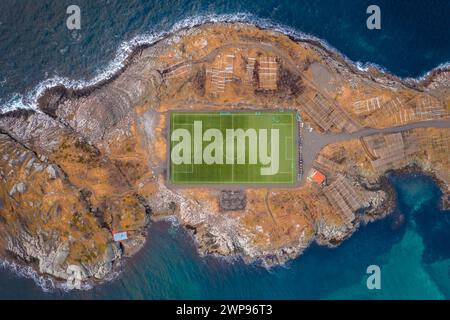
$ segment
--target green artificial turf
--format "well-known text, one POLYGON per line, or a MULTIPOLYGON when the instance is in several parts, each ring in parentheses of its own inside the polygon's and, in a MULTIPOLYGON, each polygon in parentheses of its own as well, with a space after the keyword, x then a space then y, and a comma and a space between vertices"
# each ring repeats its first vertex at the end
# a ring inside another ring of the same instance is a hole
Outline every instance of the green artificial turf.
POLYGON ((279 112, 171 112, 170 117, 170 124, 169 149, 171 155, 174 148, 182 139, 171 141, 172 133, 177 129, 186 129, 190 134, 191 146, 190 163, 175 164, 171 156, 169 160, 169 179, 172 184, 270 184, 287 185, 296 183, 297 171, 297 137, 296 114, 295 110, 279 112), (203 141, 194 148, 194 121, 201 121, 202 127, 201 139, 205 130, 213 128, 220 130, 223 136, 223 164, 206 164, 203 157, 204 151, 210 141, 203 141), (257 164, 250 164, 250 157, 249 153, 251 149, 248 137, 245 138, 245 157, 244 164, 238 164, 237 157, 237 151, 238 139, 234 139, 234 160, 227 159, 226 154, 226 139, 226 129, 255 129, 258 139, 257 148, 252 150, 257 159, 257 164), (279 145, 278 170, 272 174, 266 175, 261 174, 261 168, 270 167, 270 165, 262 164, 259 154, 260 141, 259 136, 260 129, 267 129, 268 153, 272 152, 271 141, 271 129, 278 129, 279 137, 279 145), (193 155, 197 152, 202 160, 201 164, 195 163, 193 155), (198 145, 202 146, 201 153, 198 152, 198 145))

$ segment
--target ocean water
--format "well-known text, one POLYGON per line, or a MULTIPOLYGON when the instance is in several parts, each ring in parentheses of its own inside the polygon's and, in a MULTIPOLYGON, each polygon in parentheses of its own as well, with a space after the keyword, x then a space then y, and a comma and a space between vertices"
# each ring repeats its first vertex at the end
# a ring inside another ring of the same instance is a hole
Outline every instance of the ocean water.
MULTIPOLYGON (((0 105, 3 110, 20 107, 33 108, 36 94, 46 86, 60 82, 76 87, 97 81, 115 70, 134 44, 156 40, 167 32, 206 21, 245 21, 264 26, 271 26, 299 37, 310 35, 319 38, 355 62, 374 63, 402 77, 420 77, 433 68, 450 61, 450 30, 449 26, 450 0, 376 1, 382 12, 382 31, 369 31, 365 26, 365 8, 374 1, 358 0, 332 0, 291 1, 279 0, 255 1, 200 1, 76 0, 82 11, 82 30, 69 32, 65 26, 65 8, 74 1, 1 0, 0 8, 0 105)), ((347 298, 366 299, 450 299, 450 213, 439 210, 440 190, 429 177, 419 175, 395 176, 390 178, 398 194, 397 209, 391 216, 362 228, 340 246, 332 249, 312 245, 303 255, 284 266, 267 270, 259 266, 210 257, 199 257, 187 231, 167 223, 155 223, 150 227, 148 242, 143 250, 127 264, 115 280, 85 291, 42 290, 51 286, 48 280, 40 279, 38 284, 27 276, 27 270, 0 267, 0 298, 71 299, 75 298, 118 299, 232 298, 253 299, 342 299, 347 298), (382 290, 372 291, 366 289, 366 267, 373 264, 380 265, 382 273, 382 290), (397 227, 394 220, 400 215, 405 215, 405 223, 397 227)))
POLYGON ((148 241, 144 249, 133 258, 133 263, 127 263, 120 275, 113 280, 90 290, 65 292, 55 289, 45 292, 31 279, 3 270, 0 274, 0 298, 77 299, 291 299, 450 299, 450 211, 439 210, 441 191, 430 177, 422 175, 394 175, 389 178, 397 193, 397 208, 391 215, 382 220, 364 226, 338 247, 333 249, 313 245, 301 256, 282 267, 276 267, 269 270, 257 265, 247 265, 238 260, 232 261, 218 258, 198 256, 189 234, 182 228, 176 227, 169 223, 154 223, 150 228, 148 241), (366 286, 366 268, 370 265, 378 265, 381 269, 381 290, 368 290, 366 286), (404 223, 400 225, 395 223, 399 215, 405 215, 404 223))

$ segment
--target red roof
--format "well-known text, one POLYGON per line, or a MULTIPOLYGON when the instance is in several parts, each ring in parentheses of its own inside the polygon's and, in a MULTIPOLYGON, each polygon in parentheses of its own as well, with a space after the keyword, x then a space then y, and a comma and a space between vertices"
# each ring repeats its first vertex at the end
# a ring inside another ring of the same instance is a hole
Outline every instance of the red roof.
POLYGON ((310 178, 314 181, 319 184, 322 184, 325 180, 325 176, 321 173, 319 171, 315 170, 315 171, 310 178))

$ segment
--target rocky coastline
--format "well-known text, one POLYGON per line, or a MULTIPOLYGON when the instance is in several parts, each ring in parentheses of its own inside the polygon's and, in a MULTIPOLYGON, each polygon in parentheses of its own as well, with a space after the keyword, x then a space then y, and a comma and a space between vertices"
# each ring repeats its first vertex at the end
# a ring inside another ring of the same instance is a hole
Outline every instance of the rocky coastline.
MULTIPOLYGON (((330 159, 342 157, 342 171, 328 173, 330 183, 342 176, 362 195, 364 205, 353 221, 347 221, 326 197, 324 189, 310 182, 300 187, 283 189, 245 188, 246 205, 243 209, 226 211, 220 208, 220 189, 197 188, 173 189, 165 183, 167 113, 171 110, 218 110, 250 105, 258 109, 294 107, 318 133, 326 133, 303 107, 305 99, 321 95, 330 105, 343 112, 360 129, 369 126, 369 119, 378 129, 391 126, 379 113, 396 97, 434 99, 444 105, 444 119, 450 119, 450 70, 435 70, 425 79, 411 83, 373 68, 363 72, 335 52, 312 40, 297 40, 279 33, 240 23, 220 23, 203 25, 179 31, 151 45, 142 45, 136 48, 114 76, 85 89, 71 89, 60 86, 48 89, 37 99, 38 110, 16 110, 0 115, 0 175, 2 182, 0 189, 0 256, 23 266, 30 266, 39 274, 52 277, 63 283, 69 279, 92 285, 110 278, 121 266, 125 258, 133 256, 144 246, 150 221, 176 218, 180 224, 190 230, 200 254, 227 257, 240 257, 247 263, 259 262, 268 267, 285 263, 298 256, 312 243, 334 247, 352 235, 361 223, 367 223, 382 218, 391 212, 396 199, 383 174, 370 166, 370 158, 357 140, 329 145, 317 154, 330 159), (246 57, 276 56, 279 69, 278 88, 269 90, 259 90, 259 83, 244 77, 246 57), (217 62, 227 54, 239 56, 227 89, 217 95, 208 80, 209 74, 221 66, 217 62), (352 90, 358 90, 385 100, 387 105, 362 116, 352 112, 352 90), (128 236, 126 241, 114 242, 113 234, 125 230, 128 236), (319 72, 311 65, 322 66, 319 72)), ((450 187, 440 175, 450 168, 448 162, 442 163, 438 171, 433 169, 434 163, 449 154, 446 148, 423 153, 423 147, 432 145, 425 138, 431 133, 415 129, 410 131, 422 142, 419 150, 391 169, 397 172, 416 170, 432 175, 446 195, 450 187)), ((449 128, 430 132, 440 137, 448 134, 449 128)), ((336 125, 329 130, 338 134, 346 130, 336 125)))

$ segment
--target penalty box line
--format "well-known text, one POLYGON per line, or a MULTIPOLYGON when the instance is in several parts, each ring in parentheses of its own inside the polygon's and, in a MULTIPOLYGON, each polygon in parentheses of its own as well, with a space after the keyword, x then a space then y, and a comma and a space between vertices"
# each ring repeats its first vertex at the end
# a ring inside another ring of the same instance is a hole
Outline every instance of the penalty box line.
MULTIPOLYGON (((291 128, 291 137, 284 137, 285 147, 285 160, 291 161, 292 163, 293 159, 293 155, 289 156, 288 155, 288 150, 291 150, 291 154, 292 153, 291 146, 292 148, 292 143, 294 136, 293 114, 289 114, 291 119, 290 118, 291 122, 289 123, 276 123, 272 124, 272 128, 274 128, 274 126, 290 126, 291 128)), ((282 174, 288 174, 292 175, 294 169, 291 165, 291 170, 289 171, 280 171, 277 173, 282 174)))
MULTIPOLYGON (((224 117, 231 116, 232 123, 232 127, 234 130, 234 116, 259 115, 252 113, 232 113, 234 112, 226 113, 217 113, 208 113, 209 116, 217 116, 220 118, 224 117)), ((193 124, 177 123, 176 120, 177 117, 184 117, 187 115, 191 116, 193 115, 197 115, 197 113, 186 113, 182 114, 174 114, 173 117, 174 123, 174 127, 181 126, 187 126, 191 128, 191 132, 193 132, 193 124)), ((288 148, 289 150, 293 140, 293 136, 289 137, 284 137, 285 145, 285 160, 293 161, 292 156, 288 156, 288 148)), ((171 160, 171 168, 173 173, 180 173, 193 174, 194 172, 193 155, 191 155, 191 162, 189 171, 177 170, 172 170, 175 168, 171 160)), ((275 126, 291 126, 291 136, 293 133, 293 114, 289 114, 291 122, 289 123, 272 123, 272 129, 275 126)), ((236 182, 234 178, 234 168, 235 164, 232 164, 232 177, 231 181, 225 181, 221 182, 213 181, 207 181, 206 183, 233 183, 236 182)), ((292 170, 290 171, 281 171, 277 174, 292 174, 292 170)), ((219 127, 222 131, 222 122, 219 118, 219 127)), ((271 113, 272 117, 281 115, 276 113, 275 113, 271 113)), ((201 182, 205 183, 204 181, 191 181, 191 183, 201 182)), ((248 183, 254 183, 252 182, 245 182, 248 183)), ((235 154, 235 160, 237 157, 235 154)), ((279 183, 285 183, 284 181, 279 183)), ((259 182, 253 182, 256 183, 261 183, 259 182)), ((293 181, 291 178, 291 183, 293 181)))

